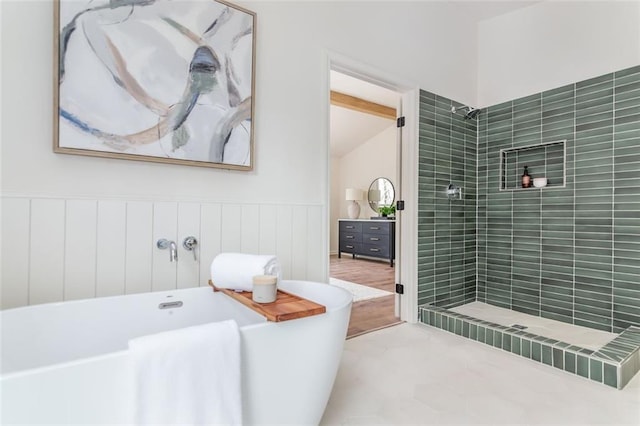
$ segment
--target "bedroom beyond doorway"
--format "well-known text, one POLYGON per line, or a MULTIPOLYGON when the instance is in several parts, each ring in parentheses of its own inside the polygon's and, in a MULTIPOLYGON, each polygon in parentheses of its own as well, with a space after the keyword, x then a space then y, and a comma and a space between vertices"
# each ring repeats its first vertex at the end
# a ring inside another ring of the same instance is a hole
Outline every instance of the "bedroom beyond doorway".
POLYGON ((391 267, 387 262, 360 258, 354 259, 349 256, 338 257, 333 254, 330 258, 330 277, 354 283, 374 289, 383 290, 390 294, 379 297, 367 298, 353 303, 347 338, 354 337, 365 333, 401 323, 400 319, 394 315, 395 267, 391 267))

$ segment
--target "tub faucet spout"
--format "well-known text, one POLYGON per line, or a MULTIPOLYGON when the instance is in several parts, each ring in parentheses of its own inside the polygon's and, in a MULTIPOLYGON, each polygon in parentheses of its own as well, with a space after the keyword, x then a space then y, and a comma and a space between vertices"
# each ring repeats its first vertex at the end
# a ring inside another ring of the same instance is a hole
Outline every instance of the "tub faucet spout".
POLYGON ((177 247, 176 243, 174 241, 170 241, 170 262, 177 261, 178 258, 177 247))
POLYGON ((177 261, 178 259, 177 245, 174 241, 170 241, 166 239, 161 239, 157 241, 157 246, 158 248, 163 250, 168 248, 170 253, 170 262, 177 261))

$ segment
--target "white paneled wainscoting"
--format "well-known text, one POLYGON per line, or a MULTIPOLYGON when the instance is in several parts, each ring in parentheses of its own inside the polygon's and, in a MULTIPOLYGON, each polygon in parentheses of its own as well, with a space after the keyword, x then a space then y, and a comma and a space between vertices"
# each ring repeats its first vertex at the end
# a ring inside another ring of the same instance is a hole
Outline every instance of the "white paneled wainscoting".
POLYGON ((210 261, 220 252, 277 254, 284 279, 324 281, 326 273, 323 251, 323 207, 319 205, 287 205, 78 199, 2 196, 2 280, 1 305, 3 309, 42 303, 208 285, 210 261), (156 248, 156 241, 162 238, 175 241, 178 247, 178 262, 170 262, 168 251, 156 248), (195 236, 198 242, 197 259, 181 245, 187 236, 195 236))

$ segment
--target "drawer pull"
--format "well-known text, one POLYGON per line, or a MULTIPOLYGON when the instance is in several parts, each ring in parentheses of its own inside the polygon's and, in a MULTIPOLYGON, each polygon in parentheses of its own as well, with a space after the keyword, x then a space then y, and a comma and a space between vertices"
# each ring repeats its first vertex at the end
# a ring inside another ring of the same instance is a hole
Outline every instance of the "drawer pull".
POLYGON ((351 249, 353 249, 353 246, 347 245, 346 248, 351 249))
POLYGON ((346 229, 354 229, 354 226, 345 226, 346 229))
POLYGON ((347 239, 352 239, 355 237, 351 235, 348 235, 344 237, 347 239))
POLYGON ((380 230, 380 227, 376 227, 372 226, 368 229, 373 230, 380 230))
POLYGON ((371 241, 379 241, 380 239, 375 237, 371 237, 370 240, 371 241))
POLYGON ((373 252, 379 252, 380 250, 376 248, 370 248, 370 251, 373 252))

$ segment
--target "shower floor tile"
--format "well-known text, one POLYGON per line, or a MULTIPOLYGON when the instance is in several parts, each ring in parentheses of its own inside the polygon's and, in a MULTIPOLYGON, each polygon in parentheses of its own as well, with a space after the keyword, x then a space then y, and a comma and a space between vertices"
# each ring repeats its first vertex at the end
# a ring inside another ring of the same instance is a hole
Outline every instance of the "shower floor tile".
POLYGON ((450 311, 470 316, 482 320, 492 322, 509 327, 515 324, 526 326, 526 332, 554 339, 584 348, 595 350, 599 349, 619 335, 617 334, 565 323, 550 319, 535 316, 499 307, 476 301, 453 308, 449 308, 450 311))

